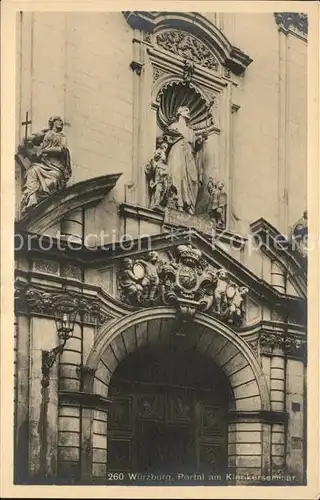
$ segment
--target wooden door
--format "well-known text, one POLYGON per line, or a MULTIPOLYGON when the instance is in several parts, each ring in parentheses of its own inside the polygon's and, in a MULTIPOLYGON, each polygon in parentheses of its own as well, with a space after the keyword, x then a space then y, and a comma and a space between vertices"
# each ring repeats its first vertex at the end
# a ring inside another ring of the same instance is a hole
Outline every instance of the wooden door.
POLYGON ((182 388, 162 388, 142 385, 128 393, 123 392, 112 397, 113 403, 110 410, 108 428, 108 470, 112 471, 155 472, 172 472, 176 471, 187 472, 213 472, 226 471, 227 451, 227 422, 224 408, 210 403, 210 397, 202 395, 200 391, 192 391, 182 388))

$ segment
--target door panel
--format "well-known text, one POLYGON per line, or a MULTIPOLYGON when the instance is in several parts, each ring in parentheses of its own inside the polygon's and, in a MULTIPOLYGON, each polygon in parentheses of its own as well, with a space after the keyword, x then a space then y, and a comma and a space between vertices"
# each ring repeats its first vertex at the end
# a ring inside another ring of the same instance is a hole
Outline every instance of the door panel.
POLYGON ((204 471, 217 472, 221 470, 226 471, 227 455, 227 420, 224 408, 209 403, 210 395, 205 396, 199 391, 189 391, 183 388, 153 387, 149 385, 142 393, 140 388, 130 388, 130 393, 125 394, 121 389, 121 397, 118 392, 112 398, 113 402, 109 411, 108 430, 108 470, 143 472, 148 471, 160 472, 169 471, 204 471))

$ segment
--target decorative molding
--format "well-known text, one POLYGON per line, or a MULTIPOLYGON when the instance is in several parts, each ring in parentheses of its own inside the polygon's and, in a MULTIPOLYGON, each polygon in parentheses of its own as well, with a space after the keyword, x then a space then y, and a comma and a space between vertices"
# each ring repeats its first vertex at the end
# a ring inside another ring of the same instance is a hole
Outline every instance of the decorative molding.
POLYGON ((256 357, 258 358, 259 354, 259 338, 257 337, 254 339, 246 340, 246 341, 256 357))
POLYGON ((137 259, 125 258, 118 273, 118 284, 121 300, 139 307, 148 307, 152 305, 175 305, 178 311, 182 317, 193 317, 197 311, 205 311, 236 327, 240 327, 245 317, 245 298, 249 290, 245 287, 241 287, 231 280, 228 272, 224 269, 215 269, 207 263, 200 251, 189 244, 176 246, 175 257, 167 261, 160 260, 157 252, 153 251, 137 259))
POLYGON ((130 65, 130 67, 134 73, 135 72, 138 76, 140 76, 142 71, 143 65, 142 63, 136 61, 132 61, 130 65))
POLYGON ((153 82, 154 82, 164 75, 166 74, 166 72, 158 67, 153 65, 153 82))
POLYGON ((132 29, 140 30, 146 33, 156 33, 158 44, 165 45, 165 50, 173 51, 178 55, 183 54, 183 59, 190 59, 208 69, 209 71, 215 68, 216 62, 226 67, 238 75, 244 72, 247 67, 253 60, 240 49, 232 45, 223 33, 210 21, 204 16, 197 12, 176 12, 136 11, 124 11, 123 14, 126 20, 132 29), (181 46, 182 39, 187 43, 188 47, 181 46), (177 35, 165 35, 173 32, 180 33, 177 35), (201 51, 197 52, 200 47, 201 51))
POLYGON ((289 31, 293 30, 301 34, 305 37, 307 37, 308 31, 308 19, 307 15, 303 13, 291 12, 282 12, 280 13, 274 13, 276 23, 281 31, 282 30, 286 35, 289 31))
POLYGON ((251 411, 244 411, 230 410, 228 419, 229 423, 238 422, 250 422, 275 423, 284 423, 288 421, 289 415, 287 412, 267 410, 251 411))
POLYGON ((183 72, 184 70, 183 77, 184 81, 189 82, 191 82, 194 71, 194 64, 192 60, 186 59, 185 58, 183 72))
POLYGON ((34 271, 53 275, 59 275, 59 262, 52 260, 37 259, 33 261, 33 265, 34 271))
POLYGON ((147 32, 148 31, 143 31, 143 41, 150 44, 152 43, 152 37, 151 33, 147 32))
POLYGON ((164 221, 164 213, 155 212, 149 208, 138 206, 140 205, 135 205, 127 203, 122 203, 119 208, 120 215, 124 217, 133 218, 137 218, 140 220, 145 220, 145 221, 158 223, 162 225, 164 221))
POLYGON ((196 63, 205 68, 213 71, 217 71, 219 67, 219 62, 215 56, 202 41, 187 33, 179 30, 169 30, 160 33, 156 37, 156 42, 159 47, 163 49, 190 61, 192 63, 196 63))
POLYGON ((107 410, 112 403, 112 401, 108 398, 106 398, 98 394, 85 392, 69 391, 59 391, 58 395, 59 401, 59 406, 81 406, 87 408, 107 410))
POLYGON ((16 314, 41 314, 52 318, 54 315, 56 304, 62 299, 70 298, 76 306, 77 314, 81 316, 83 322, 92 323, 96 323, 99 327, 106 322, 110 317, 101 307, 97 300, 84 298, 80 295, 72 294, 67 291, 63 291, 54 293, 33 287, 27 284, 15 283, 15 308, 16 314))
POLYGON ((27 231, 31 233, 41 233, 45 231, 50 227, 58 223, 69 213, 79 208, 91 207, 99 203, 110 190, 114 188, 122 173, 117 173, 93 178, 79 182, 50 197, 45 199, 33 208, 16 223, 16 234, 27 231))
POLYGON ((83 379, 86 375, 93 376, 95 373, 95 369, 85 366, 87 365, 81 364, 76 367, 76 373, 79 378, 79 379, 83 379))
POLYGON ((82 271, 80 267, 74 264, 70 263, 65 263, 67 264, 61 264, 60 274, 63 277, 71 278, 80 281, 82 281, 82 271))
POLYGON ((306 355, 306 346, 307 342, 306 340, 290 336, 283 334, 278 334, 266 333, 262 332, 260 339, 260 344, 261 354, 265 354, 269 355, 273 353, 274 349, 278 349, 287 355, 302 358, 306 355))

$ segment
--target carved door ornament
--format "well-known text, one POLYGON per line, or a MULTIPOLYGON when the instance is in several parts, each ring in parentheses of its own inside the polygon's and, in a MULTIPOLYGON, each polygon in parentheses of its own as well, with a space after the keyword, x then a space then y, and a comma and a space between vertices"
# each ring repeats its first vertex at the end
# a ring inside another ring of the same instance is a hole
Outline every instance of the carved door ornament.
POLYGON ((182 315, 193 316, 196 311, 205 311, 236 327, 240 327, 243 323, 245 316, 245 299, 249 290, 245 287, 241 287, 232 281, 227 271, 223 269, 213 269, 204 259, 201 252, 190 245, 181 245, 176 248, 176 256, 166 261, 160 259, 157 251, 152 251, 141 258, 135 260, 128 258, 123 259, 122 267, 117 274, 119 291, 121 300, 139 307, 147 307, 151 305, 175 305, 182 315))

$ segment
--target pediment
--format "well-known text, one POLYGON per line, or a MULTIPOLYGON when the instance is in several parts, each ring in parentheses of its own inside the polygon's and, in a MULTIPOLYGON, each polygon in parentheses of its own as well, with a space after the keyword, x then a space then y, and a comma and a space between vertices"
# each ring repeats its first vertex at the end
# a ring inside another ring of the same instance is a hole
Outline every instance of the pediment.
MULTIPOLYGON (((148 12, 144 11, 126 11, 122 13, 129 25, 134 29, 142 30, 147 33, 154 33, 158 41, 160 34, 173 29, 180 32, 184 32, 196 37, 199 43, 203 45, 203 51, 209 50, 217 59, 220 63, 238 75, 244 72, 246 68, 253 60, 239 48, 231 44, 224 34, 212 23, 204 16, 196 12, 158 12, 152 11, 148 12)), ((167 46, 162 44, 162 48, 167 46)))
POLYGON ((87 180, 76 183, 51 196, 48 197, 24 215, 16 224, 16 231, 21 231, 40 234, 45 232, 51 227, 58 223, 69 213, 80 208, 85 208, 97 205, 108 193, 116 184, 122 173, 116 173, 99 177, 95 177, 87 180))
POLYGON ((307 259, 302 257, 297 251, 295 251, 287 237, 281 234, 277 229, 264 219, 261 218, 251 224, 251 229, 253 236, 258 238, 260 250, 274 262, 277 262, 278 266, 285 270, 287 277, 287 293, 291 295, 306 298, 307 294, 307 259))

